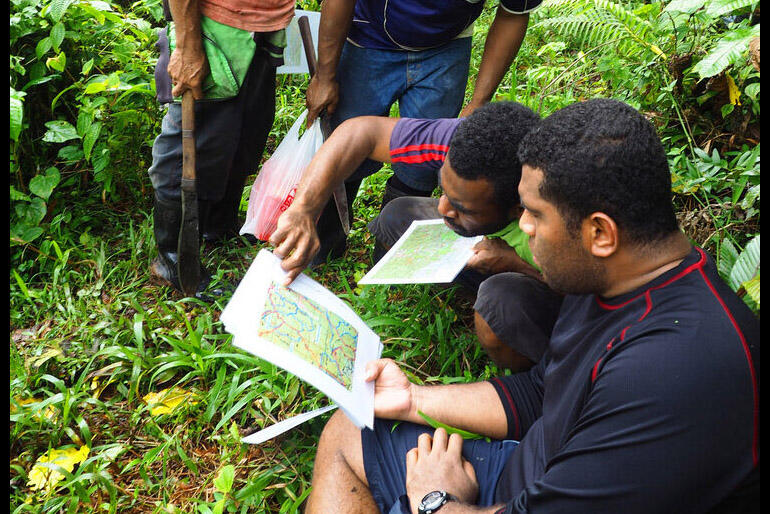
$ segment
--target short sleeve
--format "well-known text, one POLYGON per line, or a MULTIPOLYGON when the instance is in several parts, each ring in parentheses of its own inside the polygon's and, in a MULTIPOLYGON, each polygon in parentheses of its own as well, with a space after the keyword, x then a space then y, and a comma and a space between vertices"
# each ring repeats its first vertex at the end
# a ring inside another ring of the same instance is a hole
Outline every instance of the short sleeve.
POLYGON ((422 119, 402 118, 395 126, 391 135, 390 144, 390 156, 392 162, 407 164, 429 169, 438 170, 443 163, 449 150, 450 142, 462 118, 422 119))
POLYGON ((505 10, 511 13, 520 14, 528 13, 538 8, 542 4, 542 0, 500 0, 500 6, 505 10))

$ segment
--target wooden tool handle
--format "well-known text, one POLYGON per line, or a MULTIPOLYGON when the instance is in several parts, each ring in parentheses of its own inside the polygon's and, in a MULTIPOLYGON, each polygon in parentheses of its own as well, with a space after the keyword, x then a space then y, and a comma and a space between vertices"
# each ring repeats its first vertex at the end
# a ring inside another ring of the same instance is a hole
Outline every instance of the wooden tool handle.
POLYGON ((196 163, 195 156, 196 152, 195 143, 195 114, 194 110, 195 102, 191 89, 183 92, 182 103, 182 137, 183 159, 183 166, 182 173, 183 179, 192 180, 196 180, 196 173, 195 169, 196 163))

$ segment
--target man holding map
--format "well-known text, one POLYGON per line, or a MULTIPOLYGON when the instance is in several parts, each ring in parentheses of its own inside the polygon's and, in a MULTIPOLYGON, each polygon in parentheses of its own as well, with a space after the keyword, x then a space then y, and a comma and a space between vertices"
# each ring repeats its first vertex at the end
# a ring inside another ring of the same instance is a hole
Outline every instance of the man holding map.
POLYGON ((337 412, 326 425, 318 446, 307 512, 380 512, 394 514, 567 512, 572 513, 759 512, 759 320, 720 278, 715 263, 701 248, 693 247, 678 227, 671 199, 671 179, 666 154, 652 124, 633 108, 614 100, 595 99, 565 107, 547 118, 522 141, 519 153, 523 167, 519 190, 523 207, 520 223, 548 285, 567 294, 545 356, 532 370, 476 383, 428 386, 413 384, 391 359, 369 362, 368 379, 374 382, 375 430, 359 430, 337 412), (426 426, 420 412, 444 424, 490 438, 468 439, 426 426))
POLYGON ((540 119, 524 105, 511 102, 499 102, 485 105, 466 118, 429 120, 423 119, 371 117, 353 118, 340 125, 319 151, 304 173, 294 202, 279 219, 278 226, 270 241, 275 247, 275 255, 284 257, 281 267, 289 273, 289 282, 302 271, 318 250, 319 245, 315 222, 334 186, 350 175, 365 158, 388 162, 405 162, 424 171, 438 172, 443 194, 440 199, 405 198, 399 201, 398 216, 387 215, 386 210, 369 227, 389 247, 414 219, 443 218, 446 224, 461 236, 489 235, 478 244, 460 281, 479 289, 475 307, 475 320, 480 342, 498 365, 517 371, 528 369, 543 356, 562 298, 544 284, 532 260, 525 235, 518 226, 520 207, 516 190, 522 170, 516 155, 520 140, 540 119), (489 275, 506 271, 489 279, 489 275))

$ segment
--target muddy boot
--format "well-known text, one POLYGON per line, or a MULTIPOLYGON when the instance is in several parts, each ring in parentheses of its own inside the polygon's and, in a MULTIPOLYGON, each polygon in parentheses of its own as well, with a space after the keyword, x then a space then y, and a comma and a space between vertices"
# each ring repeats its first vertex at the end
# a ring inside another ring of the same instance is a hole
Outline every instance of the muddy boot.
MULTIPOLYGON (((153 214, 155 239, 158 250, 158 257, 151 262, 151 274, 166 284, 181 292, 177 268, 178 264, 178 238, 182 220, 182 209, 181 200, 162 200, 155 195, 153 214)), ((210 273, 201 265, 200 274, 201 278, 198 288, 199 293, 205 290, 211 279, 210 273)))

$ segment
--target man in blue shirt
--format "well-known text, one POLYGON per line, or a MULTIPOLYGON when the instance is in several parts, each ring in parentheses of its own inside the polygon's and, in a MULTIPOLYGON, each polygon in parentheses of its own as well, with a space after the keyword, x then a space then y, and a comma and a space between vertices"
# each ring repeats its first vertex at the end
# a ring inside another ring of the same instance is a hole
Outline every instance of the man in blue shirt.
POLYGON ((719 277, 714 261, 701 249, 692 245, 678 227, 672 203, 668 159, 652 124, 630 106, 614 100, 597 99, 568 106, 550 116, 524 138, 518 151, 523 173, 518 189, 524 211, 519 221, 547 284, 567 293, 545 356, 531 371, 476 383, 429 386, 413 385, 395 362, 384 358, 367 364, 367 379, 375 382, 375 430, 357 429, 342 413, 335 413, 323 431, 317 453, 307 512, 382 512, 394 514, 523 513, 562 513, 759 512, 759 322, 745 304, 719 277), (471 440, 426 426, 420 412, 445 424, 490 438, 471 440))
MULTIPOLYGON (((462 108, 468 75, 474 22, 483 10, 485 0, 325 0, 322 5, 318 47, 318 69, 307 90, 308 126, 324 110, 329 114, 332 128, 352 117, 370 115, 387 117, 393 104, 398 100, 400 116, 412 118, 455 118, 462 108)), ((499 6, 488 33, 473 95, 463 112, 463 117, 490 100, 518 52, 526 33, 530 12, 541 4, 541 0, 499 0, 499 6)), ((409 172, 409 164, 393 163, 394 173, 386 187, 382 205, 399 196, 429 196, 437 184, 434 173, 409 172)), ((318 223, 322 246, 317 259, 340 255, 345 247, 345 240, 334 205, 329 203, 318 223)), ((353 199, 362 179, 380 169, 380 163, 367 159, 346 182, 349 199, 353 199)))

